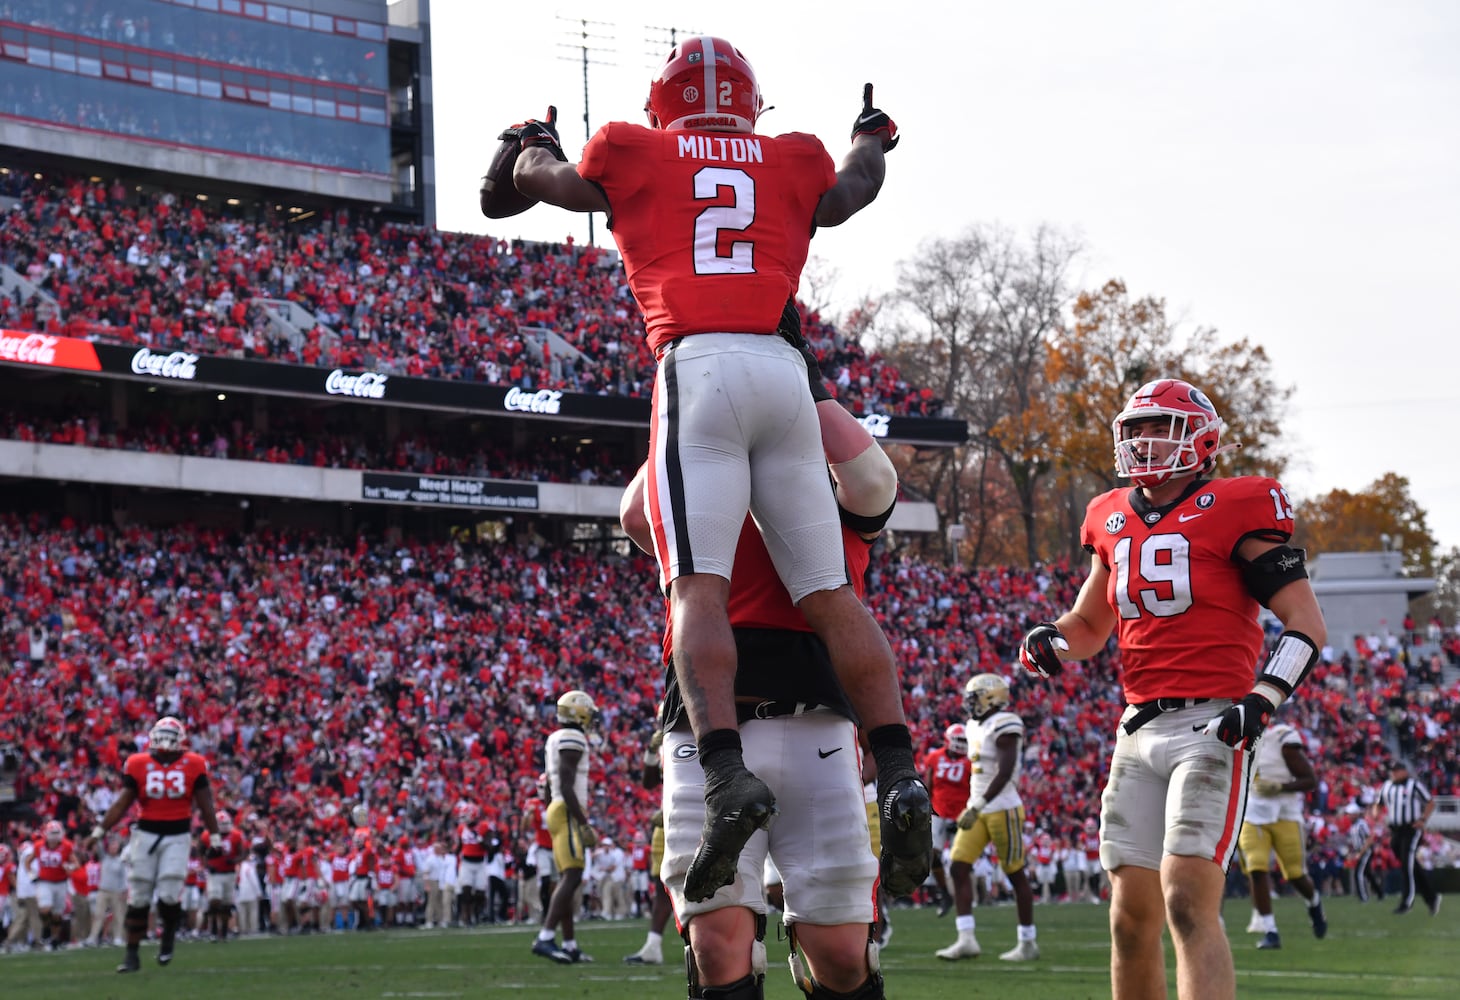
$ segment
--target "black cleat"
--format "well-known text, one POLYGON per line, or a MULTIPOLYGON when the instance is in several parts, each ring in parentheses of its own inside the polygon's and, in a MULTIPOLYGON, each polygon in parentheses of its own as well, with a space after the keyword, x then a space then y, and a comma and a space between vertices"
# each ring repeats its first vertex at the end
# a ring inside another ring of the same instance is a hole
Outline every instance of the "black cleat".
POLYGON ((748 771, 743 771, 706 796, 706 818, 699 847, 686 874, 684 892, 688 901, 699 902, 711 898, 721 887, 732 884, 735 878, 740 854, 745 844, 754 833, 768 824, 776 810, 774 796, 765 784, 748 771))
POLYGON ((568 956, 570 963, 591 963, 595 960, 591 956, 576 948, 568 949, 566 948, 562 951, 568 956))
POLYGON ((1276 950, 1281 949, 1281 944, 1280 937, 1277 931, 1267 931, 1256 944, 1257 949, 1262 950, 1276 950))
POLYGON ((950 911, 953 905, 954 901, 952 894, 946 891, 941 894, 936 913, 936 916, 940 918, 945 917, 950 911))
POLYGON ((1431 916, 1437 915, 1441 907, 1443 896, 1437 893, 1428 904, 1429 912, 1431 916))
POLYGON ((140 971, 140 958, 137 950, 133 948, 128 948, 125 955, 123 962, 117 966, 116 971, 119 973, 132 973, 140 971))
POLYGON ((168 965, 173 958, 175 946, 175 931, 164 930, 160 939, 159 949, 156 959, 157 963, 162 966, 168 965))
POLYGON ((1322 940, 1326 935, 1328 924, 1321 901, 1307 908, 1307 909, 1315 938, 1322 940))
POLYGON ((552 941, 539 939, 534 941, 531 950, 532 954, 549 959, 560 964, 570 964, 574 961, 569 953, 559 947, 552 941))
POLYGON ((924 783, 916 777, 905 777, 890 784, 885 791, 879 790, 879 816, 882 851, 880 861, 882 884, 892 898, 901 898, 912 894, 927 878, 931 869, 931 826, 932 810, 930 796, 924 783))

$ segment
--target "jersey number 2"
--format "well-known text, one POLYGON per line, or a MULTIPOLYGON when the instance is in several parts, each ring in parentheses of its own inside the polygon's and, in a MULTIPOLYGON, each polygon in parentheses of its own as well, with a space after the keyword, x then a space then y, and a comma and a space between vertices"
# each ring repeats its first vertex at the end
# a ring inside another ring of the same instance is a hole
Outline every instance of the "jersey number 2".
POLYGON ((753 273, 753 242, 738 241, 731 243, 729 256, 718 254, 720 230, 744 231, 754 222, 756 201, 754 181, 744 170, 706 166, 694 174, 694 198, 698 201, 720 198, 722 189, 729 187, 735 197, 731 204, 706 207, 696 218, 693 255, 696 274, 706 275, 717 274, 753 273))
POLYGON ((145 794, 152 799, 162 799, 166 798, 175 799, 184 797, 186 789, 186 780, 183 770, 171 770, 167 771, 148 771, 145 786, 145 794))
POLYGON ((1187 611, 1193 604, 1190 570, 1190 543, 1183 535, 1171 533, 1150 535, 1141 542, 1134 567, 1141 581, 1152 586, 1139 586, 1132 592, 1132 554, 1133 540, 1129 537, 1122 538, 1114 547, 1115 595, 1120 615, 1123 619, 1141 618, 1142 610, 1155 617, 1171 617, 1187 611))

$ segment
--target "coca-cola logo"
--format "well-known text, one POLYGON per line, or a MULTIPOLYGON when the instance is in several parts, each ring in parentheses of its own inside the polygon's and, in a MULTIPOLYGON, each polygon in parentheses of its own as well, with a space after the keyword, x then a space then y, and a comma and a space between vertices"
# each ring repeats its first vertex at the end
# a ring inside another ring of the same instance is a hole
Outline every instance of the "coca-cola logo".
POLYGON ((363 372, 357 375, 350 375, 339 369, 329 372, 325 382, 325 391, 330 394, 351 396, 361 398, 381 399, 385 397, 389 376, 371 371, 363 372))
POLYGON ((555 390, 539 390, 535 392, 525 392, 514 386, 507 391, 503 405, 505 410, 546 414, 556 414, 560 412, 562 392, 555 390))
POLYGON ((8 331, 6 336, 0 340, 0 360, 50 366, 56 363, 56 347, 62 338, 34 333, 26 335, 10 334, 8 331))
POLYGON ((177 379, 190 380, 195 378, 198 355, 181 351, 175 351, 167 354, 155 353, 144 347, 138 350, 132 357, 130 367, 135 374, 177 379))
POLYGON ((32 331, 0 329, 0 362, 19 363, 93 371, 101 371, 101 365, 94 347, 90 342, 75 338, 54 336, 32 331))
POLYGON ((860 422, 870 435, 876 438, 886 438, 889 432, 890 419, 889 415, 873 413, 860 418, 860 422))

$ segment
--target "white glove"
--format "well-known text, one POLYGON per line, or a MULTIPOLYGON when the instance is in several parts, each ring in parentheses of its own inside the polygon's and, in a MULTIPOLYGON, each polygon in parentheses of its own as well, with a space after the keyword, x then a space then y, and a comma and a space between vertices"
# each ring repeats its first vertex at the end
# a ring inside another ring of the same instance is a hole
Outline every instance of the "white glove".
POLYGON ((965 810, 960 815, 956 822, 959 829, 966 830, 970 829, 974 826, 986 805, 986 799, 981 796, 970 800, 965 810))

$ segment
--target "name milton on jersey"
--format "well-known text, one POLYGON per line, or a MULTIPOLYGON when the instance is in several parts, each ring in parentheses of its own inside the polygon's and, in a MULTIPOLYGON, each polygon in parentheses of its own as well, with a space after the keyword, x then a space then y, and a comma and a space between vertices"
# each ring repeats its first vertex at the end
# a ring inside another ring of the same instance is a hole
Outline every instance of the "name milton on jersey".
POLYGON ((694 158, 713 162, 764 163, 761 139, 727 136, 692 134, 682 134, 678 137, 678 154, 680 158, 694 158))

